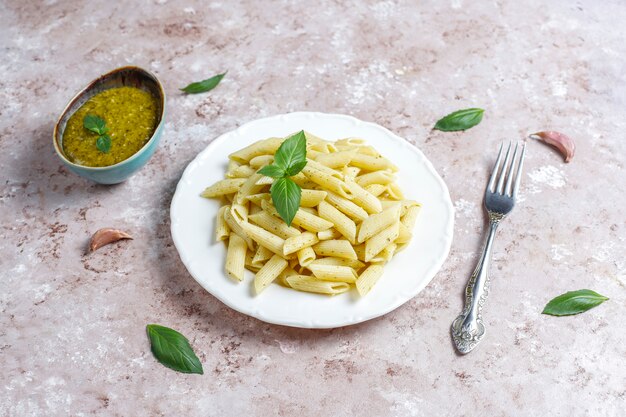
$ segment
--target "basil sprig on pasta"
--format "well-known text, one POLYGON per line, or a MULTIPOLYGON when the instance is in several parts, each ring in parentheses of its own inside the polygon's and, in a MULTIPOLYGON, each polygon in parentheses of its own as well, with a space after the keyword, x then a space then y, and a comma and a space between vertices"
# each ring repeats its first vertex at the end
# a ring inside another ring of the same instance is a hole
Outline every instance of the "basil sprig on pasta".
POLYGON ((302 190, 290 177, 298 174, 307 165, 306 154, 306 140, 304 131, 300 131, 287 139, 280 146, 274 156, 274 162, 260 169, 258 173, 275 179, 270 189, 270 192, 274 206, 282 219, 290 226, 297 212, 300 205, 302 190))

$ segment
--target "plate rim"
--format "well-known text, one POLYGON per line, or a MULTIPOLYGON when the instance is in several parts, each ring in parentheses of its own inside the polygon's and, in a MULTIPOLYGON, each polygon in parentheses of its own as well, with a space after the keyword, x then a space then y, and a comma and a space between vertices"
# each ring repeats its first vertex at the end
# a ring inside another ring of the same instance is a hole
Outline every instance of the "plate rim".
POLYGON ((451 199, 448 187, 431 162, 418 147, 383 126, 373 122, 364 121, 352 116, 343 114, 305 111, 296 111, 255 119, 245 123, 216 137, 188 163, 178 181, 170 203, 170 233, 179 258, 192 278, 206 291, 228 307, 240 313, 271 324, 308 329, 326 329, 342 327, 357 324, 383 316, 398 308, 415 297, 430 283, 441 269, 448 257, 452 246, 455 216, 455 211, 451 199), (181 254, 181 246, 175 226, 178 221, 174 216, 176 202, 181 193, 182 185, 193 170, 195 165, 204 158, 204 154, 208 153, 223 142, 230 136, 242 130, 249 129, 252 124, 263 122, 270 122, 274 119, 279 120, 286 117, 331 118, 342 119, 356 125, 366 125, 366 127, 382 131, 404 147, 409 149, 419 157, 426 167, 431 176, 436 180, 442 191, 442 200, 447 207, 448 220, 446 231, 442 237, 445 250, 436 262, 423 274, 429 277, 408 294, 404 293, 398 293, 394 301, 382 309, 377 309, 374 313, 357 316, 352 316, 350 322, 332 323, 317 323, 311 320, 306 322, 300 321, 288 321, 272 318, 264 315, 258 310, 243 308, 205 285, 194 275, 189 261, 181 254))

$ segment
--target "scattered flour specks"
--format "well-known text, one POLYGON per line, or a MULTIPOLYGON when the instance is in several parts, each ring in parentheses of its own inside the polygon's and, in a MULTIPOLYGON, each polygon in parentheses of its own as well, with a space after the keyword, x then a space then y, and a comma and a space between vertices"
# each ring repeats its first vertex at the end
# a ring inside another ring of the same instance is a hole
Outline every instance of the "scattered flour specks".
POLYGON ((573 255, 573 253, 563 244, 553 244, 551 247, 551 255, 553 260, 558 261, 562 260, 565 257, 573 255))
POLYGON ((278 344, 281 351, 286 354, 292 354, 296 353, 297 348, 294 342, 286 341, 275 340, 278 344))
POLYGON ((385 20, 390 18, 394 13, 395 4, 391 1, 381 1, 383 2, 378 2, 371 6, 370 7, 373 13, 374 17, 380 20, 385 20))
POLYGON ((611 241, 604 243, 600 245, 592 256, 592 258, 600 262, 605 262, 611 258, 613 254, 613 251, 615 247, 615 243, 611 241))
POLYGON ((464 199, 460 199, 454 202, 454 206, 456 216, 461 215, 472 218, 474 217, 475 208, 475 204, 471 202, 464 199))
MULTIPOLYGON (((557 168, 553 166, 544 166, 534 170, 528 174, 532 181, 536 184, 541 184, 546 185, 552 188, 560 188, 566 185, 566 180, 563 172, 557 168)), ((540 192, 540 189, 535 189, 534 188, 535 192, 540 192)))
POLYGON ((454 9, 460 9, 462 6, 462 0, 452 0, 451 3, 451 7, 454 9))
POLYGON ((552 95, 556 97, 562 97, 566 95, 568 90, 567 87, 567 83, 562 80, 556 80, 551 83, 552 95))
POLYGON ((423 402, 423 400, 408 393, 404 393, 395 391, 393 392, 381 392, 382 395, 387 401, 391 402, 390 411, 392 411, 394 415, 408 415, 414 417, 421 415, 420 411, 422 408, 419 404, 423 402))

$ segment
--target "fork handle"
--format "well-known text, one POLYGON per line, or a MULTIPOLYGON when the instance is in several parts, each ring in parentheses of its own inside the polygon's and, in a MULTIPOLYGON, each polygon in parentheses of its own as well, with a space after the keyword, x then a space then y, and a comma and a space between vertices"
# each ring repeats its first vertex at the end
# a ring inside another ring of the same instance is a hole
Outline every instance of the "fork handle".
POLYGON ((485 329, 482 318, 482 309, 487 299, 489 288, 489 278, 488 274, 492 251, 492 245, 500 219, 490 213, 489 218, 489 230, 480 259, 466 286, 465 297, 465 305, 463 311, 454 321, 451 329, 453 340, 459 352, 463 354, 469 353, 482 339, 485 334, 485 329))

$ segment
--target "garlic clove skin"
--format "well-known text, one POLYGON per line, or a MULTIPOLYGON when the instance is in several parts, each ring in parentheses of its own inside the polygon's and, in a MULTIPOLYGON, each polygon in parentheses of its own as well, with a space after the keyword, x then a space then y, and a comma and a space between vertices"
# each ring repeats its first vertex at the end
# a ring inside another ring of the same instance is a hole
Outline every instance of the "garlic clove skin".
POLYGON ((575 143, 571 138, 564 134, 559 132, 553 131, 542 131, 528 135, 532 139, 536 139, 554 147, 560 151, 564 157, 565 162, 567 163, 571 160, 574 155, 575 151, 575 143))
POLYGON ((124 239, 134 239, 128 234, 120 230, 111 228, 104 228, 95 232, 90 241, 89 247, 91 252, 92 252, 108 244, 124 239))

